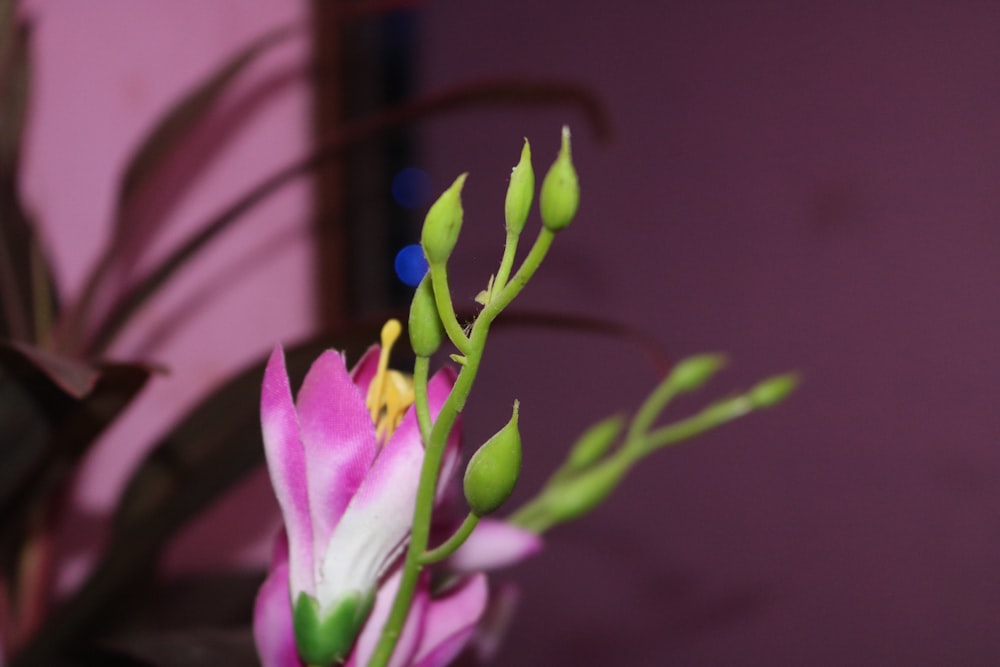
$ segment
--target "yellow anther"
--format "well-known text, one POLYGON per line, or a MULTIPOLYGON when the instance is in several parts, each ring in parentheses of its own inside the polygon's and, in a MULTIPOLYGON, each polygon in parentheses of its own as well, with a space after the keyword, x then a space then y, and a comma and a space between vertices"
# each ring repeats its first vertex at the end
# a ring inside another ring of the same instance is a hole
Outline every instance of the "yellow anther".
POLYGON ((401 421, 408 407, 412 404, 414 399, 412 379, 403 374, 388 368, 391 349, 402 333, 402 328, 399 320, 391 319, 383 327, 381 333, 381 349, 376 373, 369 387, 366 403, 379 440, 385 442, 401 421))

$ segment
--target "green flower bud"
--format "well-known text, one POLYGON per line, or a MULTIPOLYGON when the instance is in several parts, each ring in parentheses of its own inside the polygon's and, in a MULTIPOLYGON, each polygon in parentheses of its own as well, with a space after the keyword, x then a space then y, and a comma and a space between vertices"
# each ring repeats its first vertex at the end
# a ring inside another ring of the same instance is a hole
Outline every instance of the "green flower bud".
POLYGON ((422 231, 421 242, 428 262, 432 264, 441 264, 447 261, 457 241, 463 220, 463 210, 461 200, 461 193, 467 174, 462 174, 455 181, 437 200, 431 207, 427 213, 422 231))
POLYGON ((414 294, 411 304, 408 327, 410 341, 413 351, 417 356, 430 357, 440 348, 444 338, 444 329, 437 310, 430 273, 428 273, 421 281, 414 294))
POLYGON ((325 667, 340 663, 348 655, 370 612, 375 600, 375 595, 373 591, 367 595, 359 593, 342 599, 332 611, 324 614, 320 609, 317 600, 303 592, 296 601, 293 611, 293 623, 296 646, 301 659, 310 666, 325 667))
POLYGON ((725 363, 725 358, 718 354, 705 354, 687 358, 679 362, 671 371, 669 381, 676 391, 684 392, 696 390, 713 376, 725 363))
POLYGON ((580 193, 577 175, 572 163, 570 152, 570 134, 568 126, 564 126, 562 132, 562 143, 560 152, 545 177, 542 185, 540 197, 540 209, 543 225, 550 231, 557 232, 565 228, 573 219, 578 209, 580 193))
POLYGON ((519 404, 515 400, 512 417, 508 423, 476 451, 466 469, 464 480, 464 491, 467 502, 472 512, 478 516, 483 516, 497 510, 510 496, 518 479, 521 465, 521 440, 518 428, 518 414, 519 404))
POLYGON ((755 408, 764 408, 773 406, 785 399, 796 387, 798 383, 798 377, 794 374, 785 374, 765 379, 756 385, 747 393, 747 397, 755 408))
POLYGON ((577 441, 572 448, 567 460, 566 468, 571 471, 581 470, 590 466, 601 458, 611 447, 623 429, 624 420, 619 414, 605 419, 590 427, 577 441))
POLYGON ((529 141, 525 139, 519 163, 513 168, 505 200, 505 218, 507 230, 510 234, 518 235, 522 232, 529 214, 533 198, 535 181, 531 160, 529 141))
POLYGON ((549 526, 576 519, 592 510, 606 498, 617 486, 628 469, 627 465, 616 458, 607 461, 577 476, 558 483, 545 491, 545 507, 549 526))

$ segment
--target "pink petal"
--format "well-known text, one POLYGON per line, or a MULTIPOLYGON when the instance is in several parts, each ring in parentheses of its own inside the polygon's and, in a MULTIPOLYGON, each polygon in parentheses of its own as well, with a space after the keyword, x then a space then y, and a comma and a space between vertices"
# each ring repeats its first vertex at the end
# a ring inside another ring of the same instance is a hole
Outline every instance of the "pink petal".
POLYGON ((258 593, 255 604, 253 628, 256 646, 263 667, 303 667, 303 663, 299 658, 295 644, 289 589, 288 585, 289 577, 288 565, 286 563, 273 568, 258 593))
POLYGON ((537 534, 506 522, 498 520, 482 519, 469 538, 450 558, 448 563, 451 568, 460 572, 472 572, 492 570, 513 565, 540 551, 543 544, 542 539, 537 534))
POLYGON ((521 595, 515 585, 506 584, 491 592, 487 606, 477 626, 473 640, 477 663, 488 663, 492 661, 500 649, 503 640, 511 623, 521 595))
POLYGON ((314 362, 305 378, 298 396, 298 413, 305 454, 308 483, 309 505, 312 510, 314 557, 320 560, 333 531, 350 500, 361 484, 375 457, 377 447, 374 428, 363 397, 348 375, 342 355, 329 349, 314 362))
MULTIPOLYGON (((428 381, 428 399, 432 420, 436 419, 455 382, 456 374, 452 367, 443 367, 428 381)), ((458 463, 461 438, 461 417, 456 420, 447 442, 436 494, 440 500, 448 483, 454 474, 458 463)), ((412 439, 421 440, 415 410, 412 406, 407 411, 393 435, 393 438, 412 439)))
POLYGON ((296 412, 293 402, 282 349, 278 345, 274 350, 266 367, 261 396, 261 420, 266 459, 273 488, 282 512, 290 550, 293 556, 290 565, 291 589, 296 595, 301 591, 314 594, 313 546, 308 494, 305 455, 300 436, 296 412))
POLYGON ((352 381, 358 388, 361 394, 366 397, 371 382, 377 373, 381 346, 375 345, 368 348, 351 371, 350 375, 352 381))
POLYGON ((322 574, 316 595, 321 605, 326 606, 353 592, 367 593, 375 588, 379 579, 400 552, 410 531, 424 449, 419 439, 411 428, 409 437, 397 430, 383 448, 331 535, 321 565, 322 574))
MULTIPOLYGON (((358 639, 351 657, 345 667, 363 666, 368 663, 380 638, 383 627, 389 615, 401 578, 401 571, 397 570, 382 585, 377 595, 375 604, 367 622, 358 639)), ((419 579, 411 607, 390 662, 390 667, 405 667, 409 665, 422 634, 429 602, 429 588, 427 572, 423 572, 419 579)))
MULTIPOLYGON (((428 399, 432 420, 436 419, 454 384, 457 376, 455 370, 450 366, 444 366, 431 379, 428 384, 428 399)), ((447 443, 436 493, 440 500, 445 488, 455 473, 459 462, 459 453, 461 441, 461 415, 456 420, 447 443)))
POLYGON ((432 600, 428 610, 419 647, 413 663, 414 667, 442 667, 448 664, 459 654, 469 641, 486 606, 488 591, 485 575, 479 574, 468 578, 444 597, 432 600))

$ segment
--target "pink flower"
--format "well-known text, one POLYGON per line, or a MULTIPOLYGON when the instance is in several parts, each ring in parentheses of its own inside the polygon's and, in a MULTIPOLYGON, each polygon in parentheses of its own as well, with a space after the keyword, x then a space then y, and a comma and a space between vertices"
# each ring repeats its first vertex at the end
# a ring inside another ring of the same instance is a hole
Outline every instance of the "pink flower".
MULTIPOLYGON (((398 573, 391 572, 409 538, 423 451, 407 378, 387 369, 388 348, 398 334, 398 323, 388 338, 383 331, 383 350, 373 346, 349 374, 342 354, 328 350, 313 363, 294 403, 281 348, 275 348, 265 372, 261 406, 263 434, 268 468, 285 523, 285 532, 278 539, 270 573, 258 594, 254 622, 255 638, 264 667, 298 667, 346 661, 347 665, 365 665, 373 650, 398 586, 398 573)), ((488 593, 484 574, 475 573, 456 579, 453 585, 431 596, 428 577, 424 572, 391 664, 395 667, 431 667, 448 664, 468 642, 486 606, 488 593)), ((432 417, 440 410, 455 380, 455 372, 446 367, 429 381, 428 394, 432 417)), ((537 551, 538 537, 516 529, 502 532, 503 551, 516 557, 537 551)), ((459 438, 457 426, 448 444, 440 489, 455 469, 459 438)), ((491 565, 488 557, 471 559, 476 569, 491 565)))

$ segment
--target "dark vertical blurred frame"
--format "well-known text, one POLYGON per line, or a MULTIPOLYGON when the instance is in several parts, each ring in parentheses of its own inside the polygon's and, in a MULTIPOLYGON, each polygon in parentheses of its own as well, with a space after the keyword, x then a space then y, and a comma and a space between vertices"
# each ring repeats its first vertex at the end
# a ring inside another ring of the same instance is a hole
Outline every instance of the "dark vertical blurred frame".
MULTIPOLYGON (((316 193, 318 277, 322 297, 318 305, 323 326, 333 326, 347 318, 380 312, 406 304, 410 291, 395 278, 393 264, 396 251, 417 238, 419 229, 415 214, 394 203, 391 193, 392 177, 401 169, 412 164, 416 150, 407 127, 387 134, 349 151, 344 160, 323 169, 317 175, 316 193)), ((317 74, 315 104, 315 129, 318 137, 333 135, 341 123, 362 119, 407 99, 413 88, 418 20, 416 12, 401 10, 345 22, 339 3, 315 0, 313 5, 317 74)))

